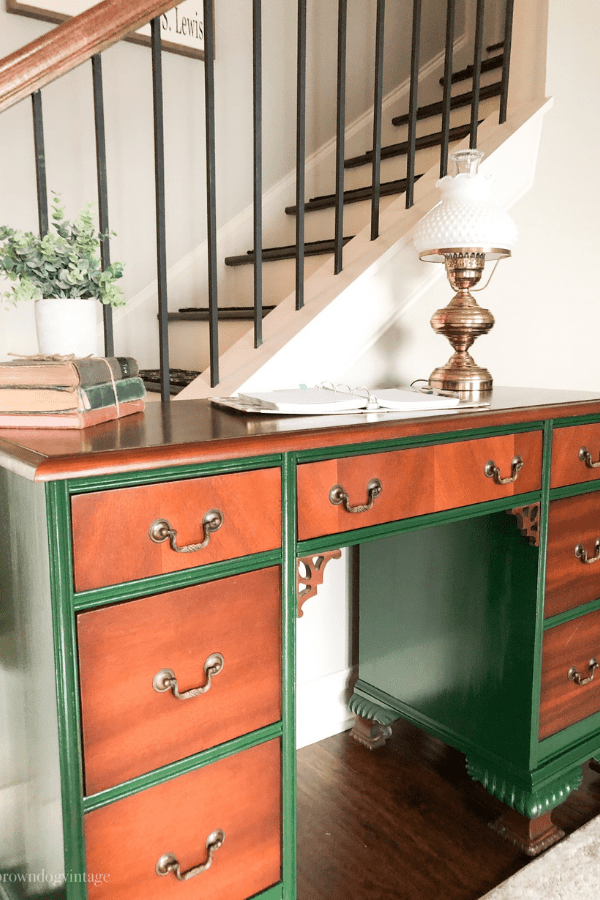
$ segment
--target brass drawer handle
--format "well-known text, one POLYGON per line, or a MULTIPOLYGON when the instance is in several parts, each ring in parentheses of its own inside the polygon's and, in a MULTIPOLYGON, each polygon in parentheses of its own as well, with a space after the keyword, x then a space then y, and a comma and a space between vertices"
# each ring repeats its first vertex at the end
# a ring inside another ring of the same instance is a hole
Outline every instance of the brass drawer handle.
POLYGON ((597 539, 595 543, 595 552, 593 557, 588 557, 587 551, 585 549, 582 544, 578 544, 575 548, 574 552, 576 557, 586 564, 592 564, 600 560, 600 539, 597 539))
POLYGON ((209 869, 212 864, 215 851, 221 847, 225 839, 225 834, 221 829, 217 829, 209 835, 206 841, 207 856, 206 861, 192 868, 185 872, 182 872, 178 861, 176 857, 173 853, 167 853, 160 857, 156 865, 156 871, 158 875, 167 875, 171 872, 175 875, 178 881, 188 881, 193 878, 209 869))
POLYGON ((493 478, 496 484, 503 485, 513 483, 517 480, 518 474, 523 466, 523 459, 519 456, 515 456, 511 462, 511 476, 503 478, 500 475, 500 471, 493 460, 489 460, 484 467, 484 473, 486 477, 493 478))
POLYGON ((181 547, 177 545, 177 532, 166 519, 160 519, 155 521, 150 527, 149 532, 149 536, 152 541, 156 543, 161 543, 168 539, 172 550, 178 553, 189 553, 202 549, 207 546, 211 534, 217 531, 223 525, 223 515, 218 509, 213 509, 206 512, 202 520, 203 532, 203 538, 201 542, 181 547))
POLYGON ((174 697, 178 700, 185 700, 190 699, 205 693, 210 689, 213 677, 222 671, 224 664, 224 657, 219 653, 213 653, 207 659, 204 664, 204 670, 206 677, 206 681, 204 685, 199 687, 190 689, 184 692, 179 692, 178 681, 173 671, 166 668, 160 671, 154 676, 153 683, 153 687, 156 692, 164 692, 171 690, 174 697))
POLYGON ((590 674, 588 677, 582 677, 577 671, 575 666, 571 667, 568 672, 568 679, 574 682, 575 684, 583 686, 593 681, 595 669, 599 666, 597 659, 593 658, 589 661, 588 670, 590 674))
POLYGON ((382 484, 379 479, 375 478, 369 481, 367 485, 367 504, 356 506, 350 506, 348 495, 341 485, 334 485, 329 492, 329 500, 334 505, 338 505, 343 504, 346 511, 350 513, 361 513, 370 510, 373 506, 375 500, 382 492, 382 484))
POLYGON ((585 446, 581 446, 578 456, 581 461, 583 461, 588 468, 600 468, 600 459, 596 462, 592 461, 591 453, 589 451, 585 446))

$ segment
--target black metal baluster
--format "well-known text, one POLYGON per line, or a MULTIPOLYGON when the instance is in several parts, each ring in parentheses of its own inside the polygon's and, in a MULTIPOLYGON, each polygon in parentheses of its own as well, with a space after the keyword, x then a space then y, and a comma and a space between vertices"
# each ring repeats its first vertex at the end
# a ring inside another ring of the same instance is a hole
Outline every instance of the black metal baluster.
POLYGON ((474 48, 473 78, 471 112, 470 148, 474 150, 477 146, 477 139, 479 112, 481 69, 483 47, 483 37, 484 15, 485 0, 477 0, 476 17, 476 24, 474 48))
POLYGON ((298 0, 297 76, 296 178, 296 261, 295 306, 298 311, 304 304, 304 266, 305 256, 304 251, 305 229, 305 147, 306 103, 306 50, 307 6, 306 0, 298 0))
POLYGON ((509 81, 510 59, 511 54, 514 0, 506 0, 504 37, 503 58, 499 120, 500 124, 505 123, 507 116, 507 112, 509 81))
POLYGON ((377 0, 376 41, 375 62, 374 98, 373 147, 372 170, 371 235, 371 240, 375 240, 379 235, 380 193, 381 144, 382 105, 383 87, 384 34, 385 12, 385 0, 377 0))
POLYGON ((347 0, 339 0, 338 13, 338 41, 337 64, 337 120, 336 143, 336 180, 334 262, 334 273, 338 274, 342 270, 343 260, 343 208, 344 174, 345 118, 346 49, 347 29, 347 0))
POLYGON ((418 88, 421 18, 422 0, 414 0, 413 6, 411 54, 411 66, 409 103, 407 169, 406 194, 406 209, 413 206, 414 198, 416 143, 416 134, 418 99, 418 88))
MULTIPOLYGON (((109 228, 107 179, 105 125, 103 91, 102 66, 100 54, 96 54, 92 58, 93 91, 95 126, 99 221, 99 231, 104 236, 101 242, 101 260, 102 268, 106 269, 110 263, 110 243, 108 235, 109 228)), ((104 345, 105 356, 114 356, 114 335, 113 330, 112 307, 103 303, 104 345)))
POLYGON ((448 0, 447 5, 446 33, 445 54, 443 103, 442 124, 442 137, 440 161, 440 176, 444 177, 447 173, 450 126, 451 98, 452 82, 453 51, 456 7, 456 0, 448 0))
POLYGON ((166 403, 170 400, 170 380, 169 363, 166 252, 165 179, 164 146, 164 133, 161 46, 162 48, 160 17, 156 17, 151 24, 154 127, 156 218, 159 337, 160 376, 161 398, 166 403))
POLYGON ((216 176, 215 131, 214 66, 214 39, 213 0, 204 0, 204 57, 206 156, 207 208, 208 274, 209 340, 211 380, 211 387, 215 387, 219 382, 218 304, 216 228, 216 176))
POLYGON ((48 200, 47 189, 43 121, 41 91, 36 91, 31 95, 32 99, 36 177, 39 232, 43 236, 48 233, 49 223, 48 200))
POLYGON ((253 0, 253 120, 254 142, 253 150, 254 168, 254 343, 255 349, 262 344, 262 159, 262 29, 261 0, 253 0))

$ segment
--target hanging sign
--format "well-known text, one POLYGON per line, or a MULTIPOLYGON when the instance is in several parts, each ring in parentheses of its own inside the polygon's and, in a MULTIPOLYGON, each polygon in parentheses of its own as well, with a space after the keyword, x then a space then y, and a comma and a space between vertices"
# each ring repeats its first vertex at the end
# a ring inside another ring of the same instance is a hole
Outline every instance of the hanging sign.
MULTIPOLYGON (((160 16, 161 26, 162 46, 166 50, 193 57, 204 58, 204 28, 202 0, 185 0, 176 7, 160 16)), ((24 3, 19 0, 6 0, 6 11, 53 22, 59 23, 96 5, 99 0, 28 0, 24 3)), ((139 43, 150 44, 151 27, 149 23, 125 39, 139 43)))

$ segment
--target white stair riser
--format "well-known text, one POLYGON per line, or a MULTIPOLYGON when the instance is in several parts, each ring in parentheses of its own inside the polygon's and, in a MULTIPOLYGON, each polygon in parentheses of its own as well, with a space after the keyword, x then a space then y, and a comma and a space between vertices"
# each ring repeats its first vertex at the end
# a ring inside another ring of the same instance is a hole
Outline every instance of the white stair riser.
MULTIPOLYGON (((442 128, 443 118, 441 114, 433 116, 430 116, 425 119, 417 121, 417 136, 440 132, 442 128)), ((451 127, 456 127, 461 125, 470 123, 471 113, 470 105, 451 110, 451 127)), ((481 120, 486 118, 499 108, 499 97, 493 97, 480 101, 479 107, 479 119, 481 120)), ((396 133, 395 142, 400 142, 408 140, 408 125, 396 126, 396 133)))
MULTIPOLYGON (((202 372, 210 365, 209 344, 209 322, 197 321, 176 321, 169 324, 170 363, 173 368, 180 368, 202 372)), ((223 353, 253 327, 252 321, 244 320, 221 320, 219 324, 219 352, 223 353)))
MULTIPOLYGON (((263 298, 263 305, 276 305, 285 297, 295 289, 295 259, 264 262, 262 270, 263 298)), ((223 300, 219 305, 242 306, 252 306, 254 293, 253 285, 254 273, 254 268, 252 264, 226 268, 224 289, 220 292, 223 300)), ((321 267, 326 257, 322 256, 305 257, 305 277, 308 277, 321 267)), ((281 244, 292 244, 296 240, 293 231, 288 240, 282 240, 281 244)), ((294 221, 292 220, 288 223, 290 228, 295 227, 294 221)))
MULTIPOLYGON (((335 211, 332 207, 327 209, 311 211, 306 214, 305 223, 306 241, 314 241, 332 237, 335 232, 335 211)), ((343 216, 343 230, 345 235, 355 235, 365 227, 371 220, 371 199, 344 205, 343 216)), ((400 196, 398 194, 380 197, 380 211, 382 212, 400 196)))

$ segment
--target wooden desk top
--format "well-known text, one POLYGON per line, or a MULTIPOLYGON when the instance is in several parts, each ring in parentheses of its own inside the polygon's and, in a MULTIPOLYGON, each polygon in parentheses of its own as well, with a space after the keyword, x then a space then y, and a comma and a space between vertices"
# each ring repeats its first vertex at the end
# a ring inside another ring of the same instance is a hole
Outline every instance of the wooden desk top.
POLYGON ((231 459, 296 450, 336 446, 537 421, 541 419, 583 415, 600 415, 600 396, 595 393, 521 388, 495 388, 490 408, 461 410, 453 413, 421 414, 376 413, 327 416, 272 416, 239 413, 213 407, 208 400, 182 400, 164 404, 157 402, 148 403, 144 412, 82 430, 20 429, 0 429, 0 465, 34 481, 48 481, 60 479, 231 459))

